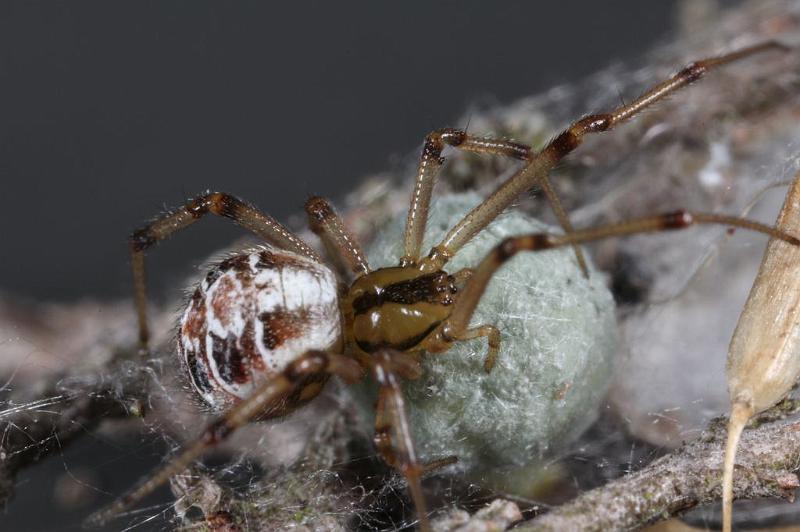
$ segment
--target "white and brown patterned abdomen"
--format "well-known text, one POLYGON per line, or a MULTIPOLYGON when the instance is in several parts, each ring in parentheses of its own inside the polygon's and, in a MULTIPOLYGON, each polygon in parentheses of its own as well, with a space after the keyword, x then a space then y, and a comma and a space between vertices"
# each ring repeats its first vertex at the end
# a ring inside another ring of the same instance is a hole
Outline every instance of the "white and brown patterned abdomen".
POLYGON ((178 349, 189 375, 193 387, 208 405, 219 410, 248 396, 258 384, 281 371, 294 359, 308 350, 328 350, 338 345, 341 338, 341 322, 335 277, 327 267, 297 254, 269 246, 264 246, 224 260, 214 267, 195 290, 181 320, 178 335, 178 349))

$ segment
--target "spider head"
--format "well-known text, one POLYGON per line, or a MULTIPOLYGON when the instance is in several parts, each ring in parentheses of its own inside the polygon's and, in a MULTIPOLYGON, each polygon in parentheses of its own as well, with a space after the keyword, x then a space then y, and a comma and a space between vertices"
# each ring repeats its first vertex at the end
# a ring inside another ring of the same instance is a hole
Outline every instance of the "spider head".
POLYGON ((424 274, 414 267, 391 267, 377 270, 358 278, 350 288, 345 301, 345 312, 351 317, 353 341, 367 354, 383 347, 390 347, 402 351, 414 350, 450 313, 456 291, 455 279, 442 270, 424 274))

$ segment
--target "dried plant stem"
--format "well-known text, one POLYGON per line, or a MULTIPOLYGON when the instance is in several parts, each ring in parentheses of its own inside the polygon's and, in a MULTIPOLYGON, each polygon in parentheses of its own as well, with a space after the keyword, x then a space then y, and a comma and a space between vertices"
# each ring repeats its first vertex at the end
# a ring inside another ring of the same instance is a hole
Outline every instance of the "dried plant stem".
POLYGON ((735 460, 737 448, 742 433, 748 421, 754 412, 751 406, 746 403, 734 403, 728 425, 728 436, 725 448, 725 456, 723 468, 723 492, 722 496, 723 512, 723 528, 724 532, 730 532, 731 528, 733 497, 733 491, 732 480, 734 472, 735 460))

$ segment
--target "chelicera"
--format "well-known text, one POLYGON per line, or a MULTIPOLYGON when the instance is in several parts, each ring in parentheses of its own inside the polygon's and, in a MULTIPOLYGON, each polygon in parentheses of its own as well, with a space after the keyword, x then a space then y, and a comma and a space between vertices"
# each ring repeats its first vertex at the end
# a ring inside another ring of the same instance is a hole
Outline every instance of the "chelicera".
POLYGON ((146 315, 144 252, 155 244, 208 214, 227 217, 265 241, 262 246, 231 256, 214 267, 198 285, 188 303, 178 329, 177 347, 192 385, 205 403, 225 413, 168 463, 106 509, 94 515, 91 521, 101 524, 132 505, 185 468, 201 454, 250 421, 283 416, 318 395, 331 374, 352 382, 371 376, 379 384, 374 442, 381 457, 405 476, 422 530, 430 527, 420 479, 423 472, 451 462, 456 457, 445 457, 425 465, 417 459, 406 416, 401 381, 421 376, 420 357, 447 351, 455 341, 486 338, 485 378, 490 378, 501 348, 500 331, 491 324, 469 325, 473 313, 495 271, 517 253, 573 245, 577 262, 587 272, 579 244, 607 237, 684 228, 697 224, 718 224, 758 231, 797 245, 800 241, 776 229, 741 218, 710 213, 671 212, 612 225, 574 230, 549 180, 550 169, 580 145, 586 134, 607 131, 704 75, 709 69, 761 52, 785 49, 779 43, 769 42, 692 63, 630 103, 606 113, 582 117, 540 150, 506 140, 478 137, 454 128, 435 131, 426 138, 408 213, 404 241, 404 254, 395 266, 372 270, 359 246, 326 199, 312 197, 305 206, 311 226, 340 270, 338 277, 314 249, 274 219, 233 196, 217 192, 203 194, 172 213, 161 216, 131 235, 130 242, 141 349, 146 354, 149 338, 146 315), (454 226, 425 256, 421 248, 432 192, 445 145, 471 152, 509 157, 522 161, 521 168, 454 226), (447 272, 448 260, 534 184, 542 187, 565 234, 538 233, 509 238, 498 244, 474 269, 447 272))

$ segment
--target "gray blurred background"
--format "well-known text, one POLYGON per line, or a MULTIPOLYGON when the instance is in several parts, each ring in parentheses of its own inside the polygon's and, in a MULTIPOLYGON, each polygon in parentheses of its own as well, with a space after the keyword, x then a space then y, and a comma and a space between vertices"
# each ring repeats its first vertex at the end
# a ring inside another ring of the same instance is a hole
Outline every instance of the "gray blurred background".
MULTIPOLYGON (((42 2, 25 0, 0 2, 0 179, 4 201, 0 214, 0 289, 36 299, 69 300, 86 297, 110 299, 130 294, 126 239, 130 231, 168 206, 175 206, 206 188, 229 191, 250 201, 281 220, 298 211, 310 193, 339 198, 366 174, 398 166, 432 128, 466 125, 455 123, 470 104, 509 101, 594 72, 614 61, 632 61, 671 30, 676 1, 453 2, 154 2, 42 2)), ((243 232, 223 220, 205 220, 151 253, 152 293, 159 294, 179 283, 194 264, 243 232)))

